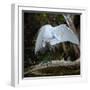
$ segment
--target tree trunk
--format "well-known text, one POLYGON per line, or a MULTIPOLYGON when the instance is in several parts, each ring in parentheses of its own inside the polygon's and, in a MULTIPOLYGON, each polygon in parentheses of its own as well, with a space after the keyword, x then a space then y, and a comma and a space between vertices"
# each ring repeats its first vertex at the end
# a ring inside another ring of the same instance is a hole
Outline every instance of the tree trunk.
MULTIPOLYGON (((64 18, 65 18, 66 22, 71 30, 73 30, 73 31, 77 37, 78 37, 76 29, 73 22, 73 18, 72 20, 73 16, 72 17, 72 19, 69 14, 63 14, 64 18)), ((78 45, 78 49, 76 45, 73 45, 74 51, 75 49, 76 55, 78 55, 79 57, 80 51, 80 47, 78 45)))
POLYGON ((65 75, 70 74, 75 75, 74 74, 78 72, 76 71, 80 72, 80 61, 78 58, 77 60, 72 62, 73 61, 68 61, 60 60, 62 61, 59 60, 53 61, 50 63, 45 64, 41 65, 42 64, 35 65, 31 67, 28 68, 27 71, 24 72, 24 75, 30 75, 28 74, 39 75, 43 75, 41 76, 46 75, 65 75), (48 69, 50 70, 52 71, 48 71, 48 69), (54 69, 56 70, 51 70, 54 69), (72 73, 73 71, 73 74, 72 73))

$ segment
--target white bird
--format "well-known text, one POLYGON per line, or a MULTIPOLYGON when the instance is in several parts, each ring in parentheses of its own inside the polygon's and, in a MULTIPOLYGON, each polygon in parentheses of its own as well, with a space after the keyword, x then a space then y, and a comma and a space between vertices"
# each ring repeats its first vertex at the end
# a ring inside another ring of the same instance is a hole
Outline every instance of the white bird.
POLYGON ((48 43, 51 45, 54 45, 64 42, 68 41, 75 44, 79 45, 79 41, 77 37, 71 29, 64 24, 59 25, 55 27, 50 26, 52 25, 47 24, 47 25, 42 26, 39 31, 36 41, 35 46, 35 54, 41 49, 45 47, 47 42, 48 43))

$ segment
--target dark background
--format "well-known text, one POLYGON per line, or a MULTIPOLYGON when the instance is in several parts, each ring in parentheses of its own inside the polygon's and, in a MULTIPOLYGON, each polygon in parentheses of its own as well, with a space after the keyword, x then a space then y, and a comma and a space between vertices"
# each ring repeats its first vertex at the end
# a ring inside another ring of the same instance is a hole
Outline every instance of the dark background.
MULTIPOLYGON (((53 13, 49 12, 51 13, 45 12, 35 12, 27 11, 23 11, 23 22, 24 34, 23 32, 24 36, 24 40, 23 44, 24 48, 24 54, 23 52, 24 56, 24 70, 33 65, 37 64, 39 60, 45 58, 43 57, 38 56, 38 57, 34 54, 35 42, 35 41, 37 37, 38 32, 41 26, 42 26, 46 24, 52 24, 50 25, 54 26, 62 24, 66 24, 66 22, 64 18, 61 13, 53 13)), ((74 24, 76 28, 78 33, 80 34, 80 20, 80 15, 75 15, 74 20, 74 24)), ((68 48, 72 51, 71 53, 73 54, 73 58, 74 57, 74 53, 72 53, 73 51, 74 52, 72 47, 68 48)), ((60 56, 60 58, 64 57, 57 54, 56 55, 56 56, 56 57, 60 56)), ((68 45, 70 44, 66 43, 68 47, 68 45)), ((79 34, 79 39, 80 37, 80 36, 79 34)), ((59 46, 62 47, 62 46, 63 45, 59 46)), ((60 51, 63 52, 63 50, 60 51)), ((54 59, 53 55, 52 56, 54 59)), ((61 54, 63 55, 63 53, 61 54)), ((48 53, 47 55, 49 55, 48 53)), ((48 60, 48 57, 47 58, 48 60)))

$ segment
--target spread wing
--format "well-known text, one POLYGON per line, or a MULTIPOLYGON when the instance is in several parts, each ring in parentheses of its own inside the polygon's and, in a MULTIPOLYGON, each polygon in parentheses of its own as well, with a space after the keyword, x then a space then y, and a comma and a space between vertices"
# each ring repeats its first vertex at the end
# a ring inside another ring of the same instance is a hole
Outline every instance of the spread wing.
POLYGON ((46 42, 49 42, 49 39, 53 37, 52 36, 51 29, 52 31, 51 27, 52 29, 51 25, 45 25, 41 27, 38 34, 35 45, 35 53, 41 49, 46 46, 46 42))
POLYGON ((40 28, 36 41, 35 46, 35 53, 41 49, 42 48, 46 46, 46 42, 49 42, 51 44, 49 45, 54 45, 64 42, 68 41, 75 44, 79 45, 79 41, 77 37, 71 29, 69 28, 64 24, 54 27, 51 27, 51 25, 45 25, 40 28))
POLYGON ((43 30, 40 30, 37 37, 35 45, 35 53, 44 46, 42 44, 43 42, 43 38, 42 40, 44 32, 43 30))
POLYGON ((56 37, 57 39, 58 40, 53 41, 51 43, 53 46, 55 44, 55 41, 57 42, 56 43, 59 43, 68 41, 75 44, 79 45, 79 41, 77 37, 73 31, 64 24, 58 26, 56 26, 54 30, 55 36, 58 36, 56 37))

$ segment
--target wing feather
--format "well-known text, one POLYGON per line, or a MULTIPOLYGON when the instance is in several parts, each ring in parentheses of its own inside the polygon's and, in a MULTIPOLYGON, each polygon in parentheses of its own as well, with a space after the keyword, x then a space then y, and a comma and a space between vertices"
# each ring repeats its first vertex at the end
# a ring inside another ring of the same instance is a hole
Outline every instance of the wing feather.
POLYGON ((43 35, 44 33, 42 29, 40 29, 36 40, 35 47, 35 53, 40 49, 43 47, 42 44, 43 39, 43 35))
POLYGON ((41 48, 45 47, 47 41, 48 43, 49 41, 48 42, 49 38, 53 37, 52 36, 51 29, 52 31, 51 27, 52 29, 51 25, 45 25, 41 27, 38 34, 35 45, 35 53, 41 49, 41 48))
POLYGON ((52 25, 45 25, 40 28, 36 41, 35 46, 35 53, 41 49, 42 48, 46 46, 46 42, 49 42, 51 44, 49 45, 54 45, 60 43, 68 41, 75 44, 79 45, 79 41, 77 37, 73 31, 68 27, 64 24, 54 27, 50 26, 52 25))
POLYGON ((60 25, 56 27, 55 27, 54 31, 58 37, 59 39, 58 43, 59 41, 59 43, 68 41, 75 44, 79 45, 79 41, 77 37, 73 31, 68 27, 64 24, 60 25))

